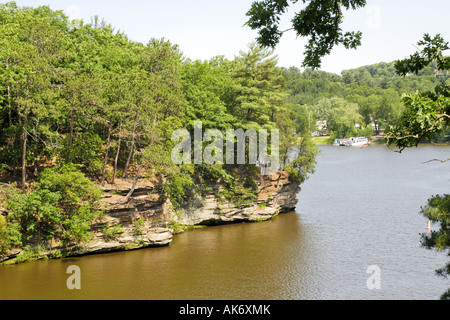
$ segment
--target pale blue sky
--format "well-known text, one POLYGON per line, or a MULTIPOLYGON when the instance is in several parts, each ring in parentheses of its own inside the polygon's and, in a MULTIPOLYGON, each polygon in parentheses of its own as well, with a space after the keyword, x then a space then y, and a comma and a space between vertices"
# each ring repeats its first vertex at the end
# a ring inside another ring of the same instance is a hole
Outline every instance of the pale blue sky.
MULTIPOLYGON (((254 0, 126 0, 16 0, 18 6, 32 6, 49 5, 52 9, 65 11, 69 16, 89 21, 92 16, 97 15, 125 33, 133 40, 145 43, 151 38, 165 38, 178 45, 185 56, 194 59, 208 59, 217 55, 223 55, 231 59, 242 50, 246 50, 248 44, 256 38, 256 32, 242 26, 248 20, 245 15, 254 0)), ((368 0, 366 8, 346 13, 344 30, 361 30, 363 34, 363 45, 357 50, 335 49, 332 54, 323 60, 322 70, 339 73, 343 70, 383 61, 387 62, 405 57, 415 51, 414 45, 426 33, 435 34, 439 33, 450 42, 450 0, 368 0)), ((284 67, 295 66, 300 67, 303 56, 304 39, 296 39, 295 34, 291 32, 285 35, 276 50, 279 60, 279 65, 284 67)), ((289 22, 296 10, 302 6, 300 1, 289 10, 282 23, 286 30, 290 27, 289 22)))

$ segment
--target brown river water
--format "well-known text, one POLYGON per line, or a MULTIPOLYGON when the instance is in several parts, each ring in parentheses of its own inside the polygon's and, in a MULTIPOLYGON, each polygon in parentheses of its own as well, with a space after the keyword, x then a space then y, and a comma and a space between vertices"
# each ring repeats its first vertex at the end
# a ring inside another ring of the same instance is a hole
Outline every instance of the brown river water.
POLYGON ((428 160, 449 158, 450 147, 424 146, 398 154, 382 146, 373 146, 359 149, 322 146, 316 172, 303 186, 295 212, 287 213, 265 222, 211 227, 176 235, 169 247, 155 248, 55 260, 37 261, 0 268, 0 299, 117 299, 186 300, 197 299, 240 300, 321 300, 436 299, 450 287, 450 281, 435 274, 435 270, 444 266, 450 258, 445 253, 428 250, 420 246, 420 234, 427 232, 427 221, 420 213, 420 209, 432 195, 449 193, 450 187, 450 163, 433 162, 424 164, 428 160), (67 288, 68 266, 79 266, 81 290, 67 288), (371 275, 367 269, 372 266, 378 268, 377 288, 369 289, 368 280, 371 275))

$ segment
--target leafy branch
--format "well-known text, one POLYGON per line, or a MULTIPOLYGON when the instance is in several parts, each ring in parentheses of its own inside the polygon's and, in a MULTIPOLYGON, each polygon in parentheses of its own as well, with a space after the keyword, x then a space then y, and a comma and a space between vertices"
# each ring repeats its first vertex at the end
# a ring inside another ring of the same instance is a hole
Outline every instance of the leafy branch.
MULTIPOLYGON (((360 31, 354 32, 343 32, 340 26, 343 22, 343 9, 357 9, 366 5, 366 0, 347 0, 343 1, 335 0, 302 0, 303 3, 308 3, 304 8, 297 13, 291 22, 293 26, 285 31, 280 31, 279 26, 282 15, 286 13, 290 3, 286 0, 266 0, 262 1, 255 1, 247 13, 249 20, 244 24, 254 30, 258 30, 259 37, 256 39, 261 46, 274 48, 279 43, 283 34, 288 31, 295 30, 298 37, 309 37, 308 44, 306 45, 305 56, 303 63, 303 67, 320 68, 322 57, 331 53, 332 47, 342 44, 348 49, 354 49, 361 45, 362 34, 360 31)), ((295 4, 299 0, 292 0, 290 4, 295 4)))

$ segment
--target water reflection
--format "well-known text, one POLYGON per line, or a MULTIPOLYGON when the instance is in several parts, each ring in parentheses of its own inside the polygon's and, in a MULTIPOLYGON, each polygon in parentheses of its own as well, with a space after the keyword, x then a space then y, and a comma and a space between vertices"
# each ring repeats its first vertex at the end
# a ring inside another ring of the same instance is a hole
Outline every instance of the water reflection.
POLYGON ((28 298, 33 299, 209 299, 289 299, 298 298, 315 286, 313 273, 319 271, 314 268, 314 243, 307 237, 297 214, 294 212, 278 216, 273 220, 261 223, 222 226, 202 229, 177 235, 170 247, 107 254, 51 261, 41 261, 3 268, 0 272, 1 277, 0 299, 28 298), (65 286, 67 267, 72 264, 79 265, 82 273, 82 291, 69 291, 65 286))

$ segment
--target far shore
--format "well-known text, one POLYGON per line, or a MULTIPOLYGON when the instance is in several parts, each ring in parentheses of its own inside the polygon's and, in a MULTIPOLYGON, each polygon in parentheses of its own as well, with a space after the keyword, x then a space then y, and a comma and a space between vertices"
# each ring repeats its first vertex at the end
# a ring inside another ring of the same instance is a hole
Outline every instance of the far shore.
MULTIPOLYGON (((313 137, 313 140, 316 145, 331 145, 332 141, 330 140, 330 136, 321 136, 317 137, 313 137)), ((374 144, 378 145, 382 144, 386 144, 386 137, 382 135, 378 135, 380 136, 374 136, 370 138, 370 144, 374 144)), ((450 146, 450 141, 448 142, 423 142, 420 144, 432 144, 438 146, 450 146)))

